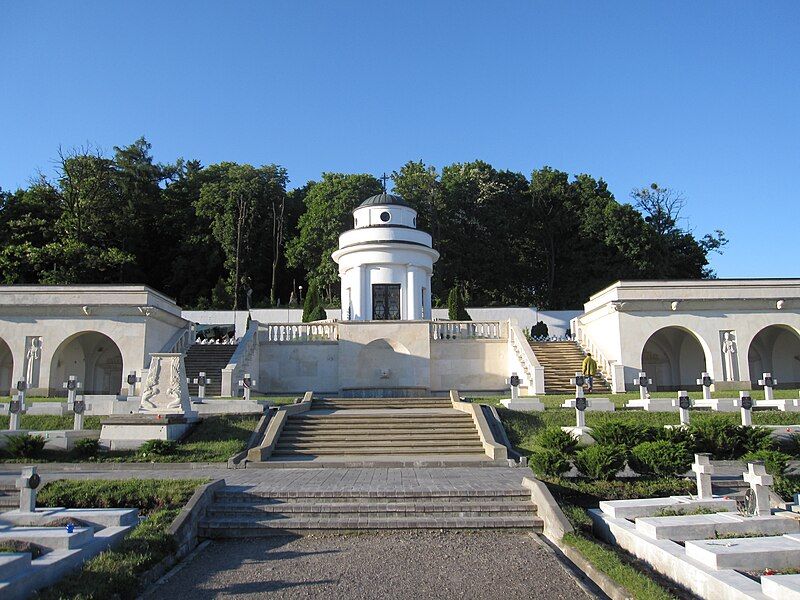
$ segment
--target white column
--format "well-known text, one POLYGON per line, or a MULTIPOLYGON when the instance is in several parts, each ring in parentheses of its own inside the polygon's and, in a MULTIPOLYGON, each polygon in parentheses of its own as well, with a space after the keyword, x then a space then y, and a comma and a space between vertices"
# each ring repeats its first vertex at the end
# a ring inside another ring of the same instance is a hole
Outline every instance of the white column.
POLYGON ((406 319, 411 320, 416 320, 421 318, 421 308, 420 304, 421 298, 420 274, 415 266, 408 265, 407 270, 407 281, 406 298, 407 308, 406 319))
POLYGON ((368 319, 366 294, 367 282, 366 266, 362 264, 358 268, 359 272, 358 279, 358 293, 353 295, 353 299, 358 298, 358 302, 354 304, 354 320, 360 320, 362 321, 368 319))

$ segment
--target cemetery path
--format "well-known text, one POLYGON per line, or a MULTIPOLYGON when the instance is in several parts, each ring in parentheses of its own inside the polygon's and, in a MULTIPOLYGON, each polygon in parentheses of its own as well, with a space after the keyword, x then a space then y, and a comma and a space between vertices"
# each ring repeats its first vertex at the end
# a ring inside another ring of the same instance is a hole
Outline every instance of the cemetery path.
POLYGON ((387 598, 392 599, 463 598, 512 600, 535 598, 564 600, 590 597, 582 590, 549 549, 532 534, 497 532, 420 531, 408 532, 290 536, 212 542, 152 589, 146 598, 167 600, 225 598, 261 598, 268 594, 270 598, 361 599, 387 598))

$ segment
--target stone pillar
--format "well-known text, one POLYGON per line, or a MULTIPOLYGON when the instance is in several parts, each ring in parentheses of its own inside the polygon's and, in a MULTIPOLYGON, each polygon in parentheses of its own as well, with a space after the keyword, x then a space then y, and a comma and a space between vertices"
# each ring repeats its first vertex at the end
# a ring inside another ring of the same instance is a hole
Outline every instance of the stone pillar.
POLYGON ((416 268, 408 264, 407 268, 406 287, 406 302, 407 306, 406 319, 411 320, 417 320, 421 318, 421 308, 420 303, 421 299, 420 292, 420 278, 416 268))
POLYGON ((359 284, 358 294, 353 296, 358 298, 358 303, 354 305, 354 320, 367 320, 371 317, 368 307, 370 303, 370 299, 368 297, 368 287, 367 266, 362 264, 358 267, 359 271, 359 276, 358 280, 359 284))
POLYGON ((705 453, 695 454, 695 461, 691 468, 696 473, 697 491, 698 498, 703 499, 709 499, 713 497, 712 488, 712 481, 711 477, 714 472, 714 468, 710 461, 710 454, 705 453))

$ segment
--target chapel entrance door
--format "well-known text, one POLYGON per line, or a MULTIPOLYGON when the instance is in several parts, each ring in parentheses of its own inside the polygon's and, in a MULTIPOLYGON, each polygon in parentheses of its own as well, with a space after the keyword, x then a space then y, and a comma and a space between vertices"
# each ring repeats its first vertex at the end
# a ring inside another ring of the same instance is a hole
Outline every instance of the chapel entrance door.
POLYGON ((401 284, 372 284, 372 320, 401 320, 400 308, 401 288, 401 284))

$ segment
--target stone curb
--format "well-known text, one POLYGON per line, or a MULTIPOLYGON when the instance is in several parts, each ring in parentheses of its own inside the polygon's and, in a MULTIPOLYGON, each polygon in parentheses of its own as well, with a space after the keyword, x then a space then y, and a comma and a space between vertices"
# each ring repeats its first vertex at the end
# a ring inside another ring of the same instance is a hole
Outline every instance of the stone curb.
POLYGON ((175 555, 179 559, 187 555, 197 544, 199 523, 207 508, 213 503, 215 493, 225 487, 225 479, 218 479, 197 488, 192 496, 168 529, 168 533, 174 537, 178 545, 175 555))

